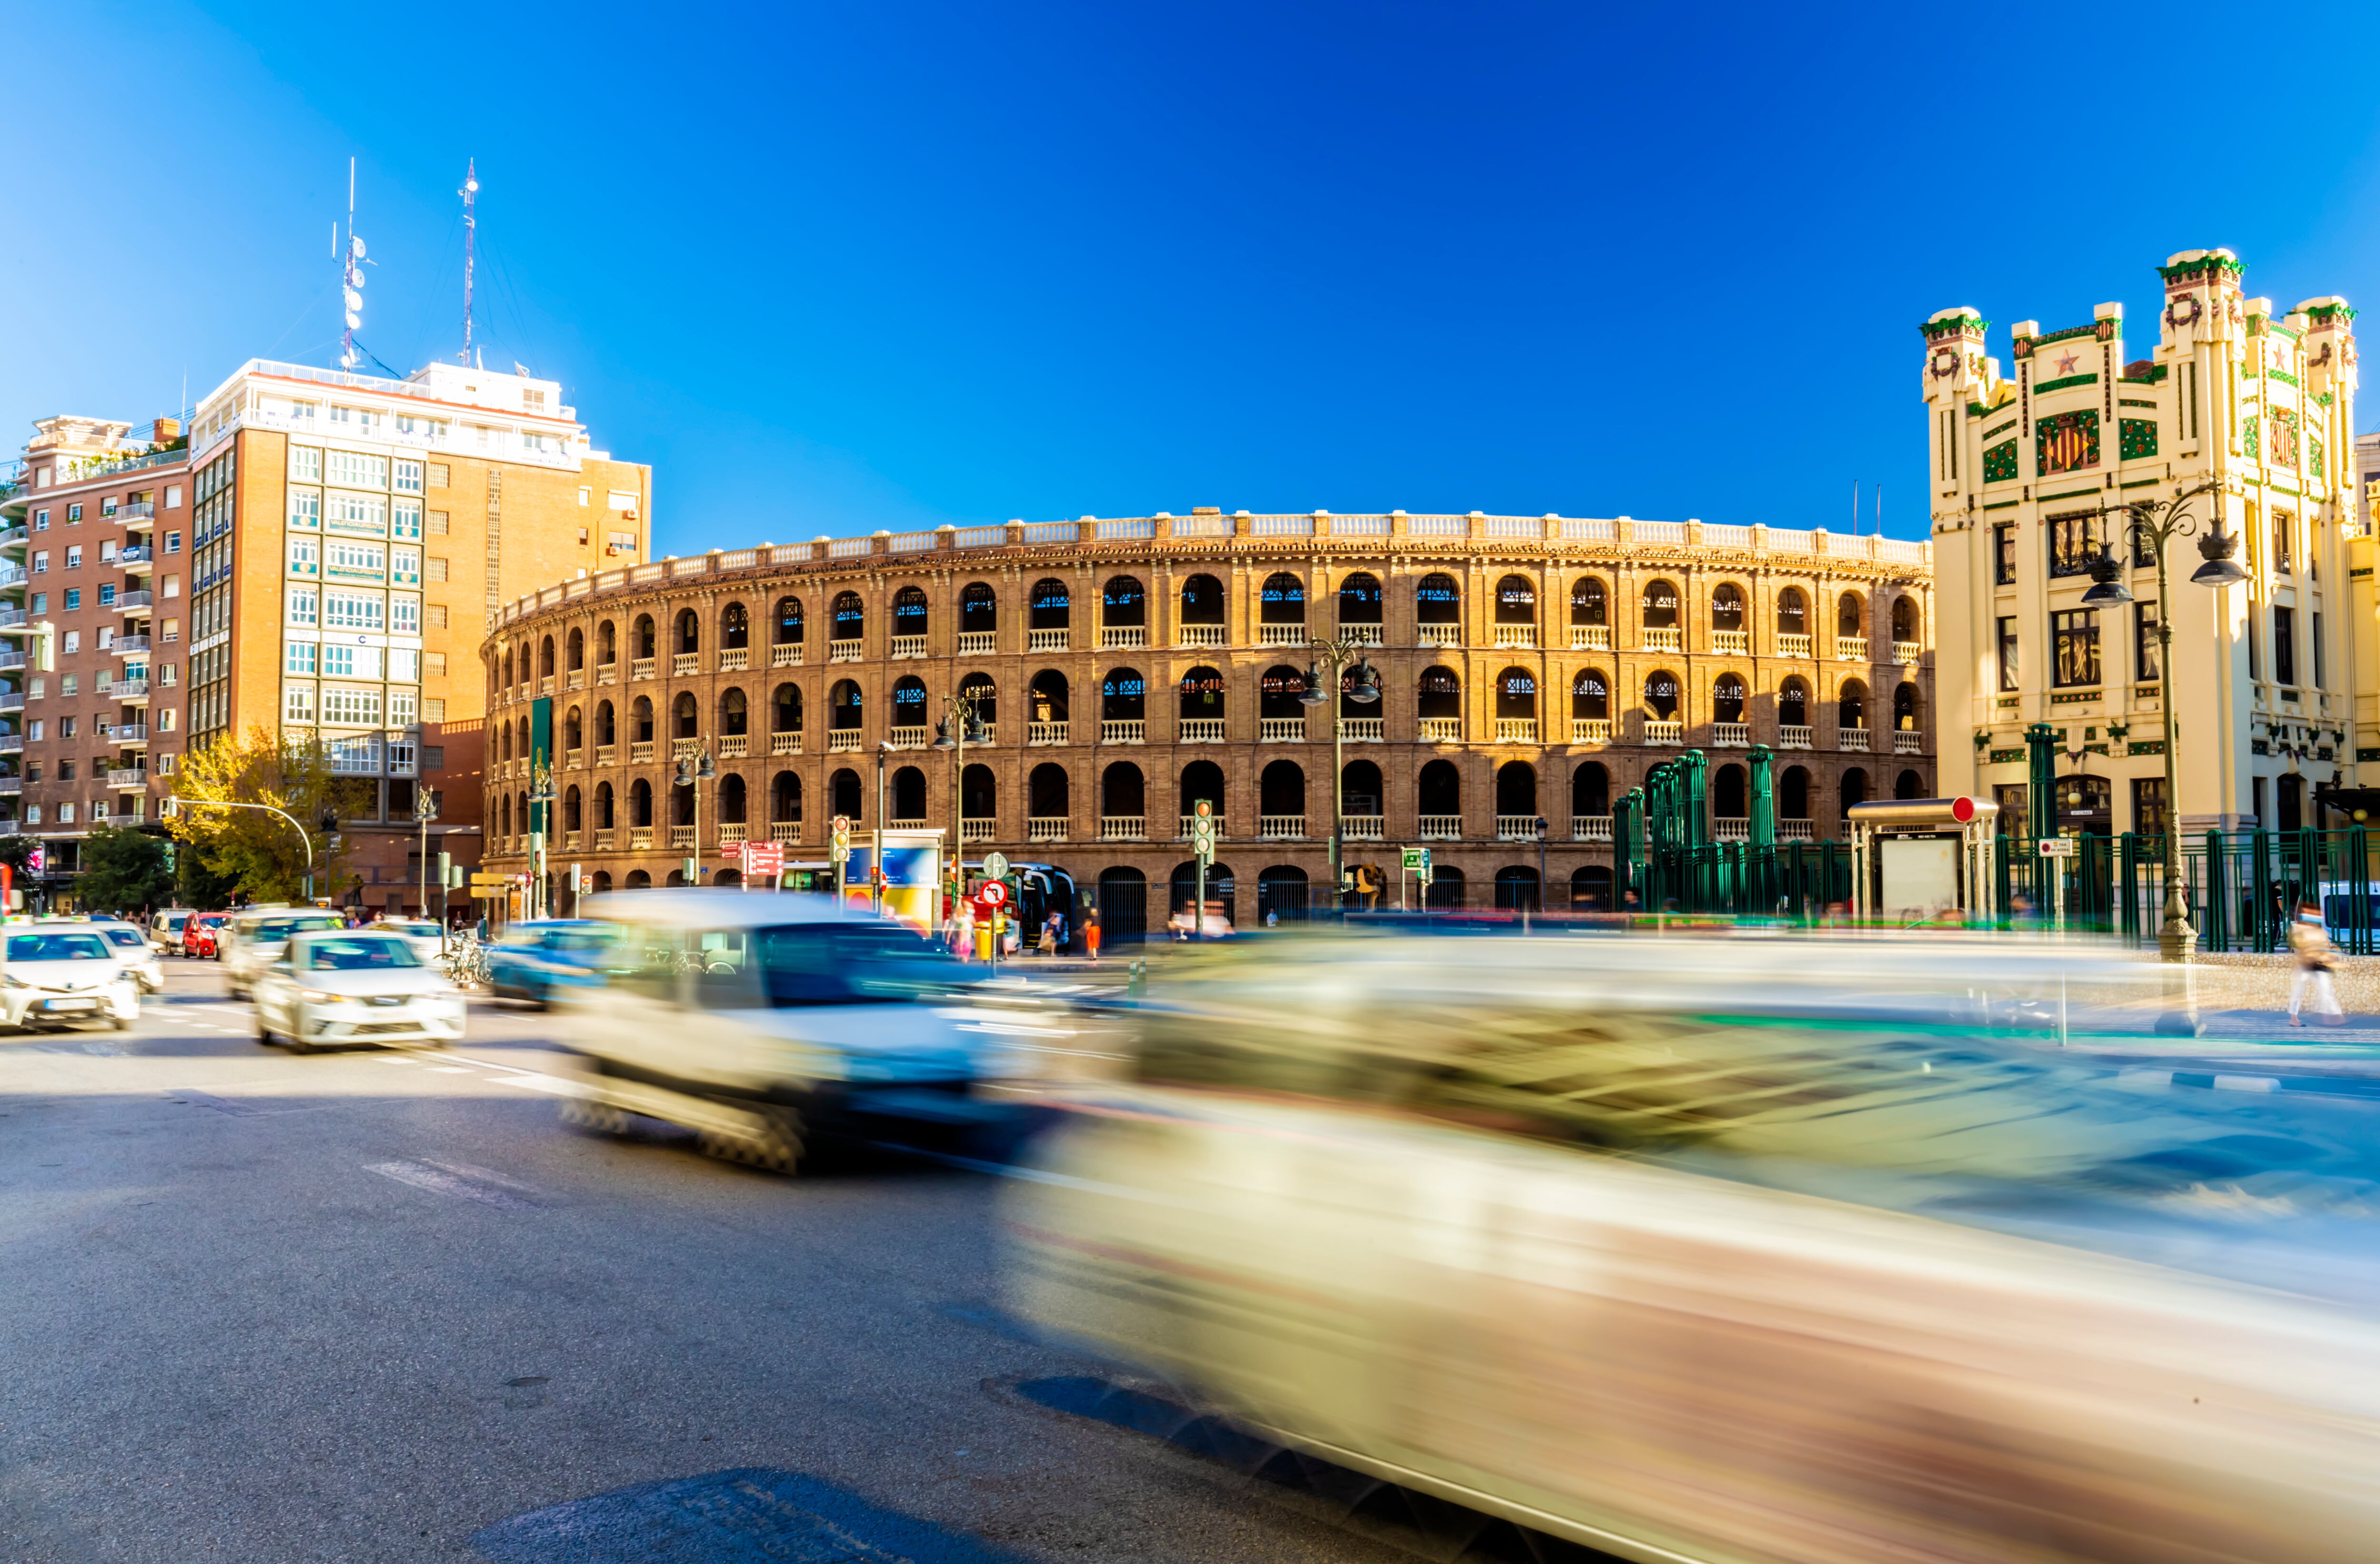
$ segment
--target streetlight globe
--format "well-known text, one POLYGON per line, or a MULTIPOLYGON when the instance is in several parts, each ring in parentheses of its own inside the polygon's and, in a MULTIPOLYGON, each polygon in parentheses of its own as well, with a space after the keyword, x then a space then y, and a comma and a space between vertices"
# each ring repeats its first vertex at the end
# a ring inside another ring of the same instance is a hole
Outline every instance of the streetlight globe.
POLYGON ((711 756, 706 751, 701 755, 696 775, 699 780, 712 780, 717 776, 711 756))
POLYGON ((936 751, 947 753, 955 750, 956 743, 951 736, 949 721, 945 719, 936 722, 936 735, 929 746, 936 751))
POLYGON ((2191 576, 2192 583, 2213 588, 2236 585, 2248 579, 2248 573, 2235 558, 2239 544, 2238 536, 2225 533, 2218 529, 2200 540, 2198 546, 2205 562, 2191 576))

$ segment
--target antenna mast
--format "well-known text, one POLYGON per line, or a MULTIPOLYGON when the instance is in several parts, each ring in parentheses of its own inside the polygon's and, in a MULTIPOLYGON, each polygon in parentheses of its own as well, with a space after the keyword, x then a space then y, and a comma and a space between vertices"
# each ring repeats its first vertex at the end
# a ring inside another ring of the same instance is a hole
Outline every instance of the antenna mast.
POLYGON ((367 251, 363 241, 354 234, 355 159, 351 156, 346 245, 336 246, 337 227, 334 224, 334 249, 342 268, 344 326, 341 341, 340 366, 352 373, 362 360, 353 339, 361 322, 363 276, 359 265, 367 251))
POLYGON ((475 198, 479 186, 476 176, 476 161, 474 157, 468 163, 466 185, 459 192, 464 203, 464 224, 466 231, 466 251, 464 283, 463 350, 458 356, 460 361, 467 366, 470 364, 472 346, 472 308, 474 281, 476 221, 474 213, 475 198))

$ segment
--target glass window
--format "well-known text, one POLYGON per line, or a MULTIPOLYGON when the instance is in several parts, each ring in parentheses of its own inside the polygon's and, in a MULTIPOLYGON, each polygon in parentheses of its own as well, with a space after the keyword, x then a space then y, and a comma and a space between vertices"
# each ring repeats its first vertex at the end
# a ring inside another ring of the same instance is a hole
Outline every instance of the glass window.
POLYGON ((73 933, 69 934, 21 934, 9 936, 7 943, 7 961, 11 963, 69 961, 110 961, 115 960, 103 940, 95 934, 73 933))
POLYGON ((303 641, 293 641, 286 644, 285 671, 291 673, 311 674, 317 672, 317 643, 303 641))
POLYGON ((2297 684, 2293 609, 2277 606, 2272 609, 2274 679, 2279 685, 2294 687, 2297 684))
POLYGON ((418 634, 420 628, 420 600, 417 598, 399 595, 392 598, 390 604, 390 623, 392 631, 400 634, 418 634))
POLYGON ((63 609, 69 612, 79 610, 81 605, 81 592, 79 588, 67 588, 64 593, 63 609))
POLYGON ((313 589, 292 589, 288 595, 288 621, 291 624, 312 627, 318 624, 318 595, 313 589))
POLYGON ((2103 518, 2097 511, 2087 511, 2046 518, 2050 549, 2049 574, 2054 577, 2082 575, 2100 552, 2103 535, 2103 518))
POLYGON ((322 476, 322 451, 317 447, 292 445, 290 449, 290 467, 289 476, 292 481, 319 482, 322 476))
POLYGON ((2062 686, 2095 685, 2100 683, 2099 636, 2095 611, 2070 611, 2052 613, 2054 649, 2054 684, 2062 686))
POLYGON ((2161 680, 2161 659, 2158 635, 2157 604, 2154 602, 2135 603, 2135 639, 2136 678, 2144 684, 2161 680))
POLYGON ((423 467, 420 461, 399 459, 395 464, 395 488, 398 492, 419 494, 423 491, 423 467))
POLYGON ((315 707, 314 687, 310 685, 285 685, 285 721, 310 723, 313 721, 315 707))
POLYGON ((310 490, 293 490, 290 494, 289 524, 292 527, 310 530, 321 528, 322 510, 321 491, 310 490))
POLYGON ((314 940, 306 947, 306 968, 316 971, 378 971, 419 968, 422 964, 407 940, 403 939, 382 936, 314 940))
POLYGON ((2016 545, 2014 526, 2000 523, 1993 527, 1996 585, 2013 585, 2016 580, 2016 545))
POLYGON ((327 453, 326 480, 333 484, 385 491, 388 486, 388 458, 367 453, 334 450, 327 453))

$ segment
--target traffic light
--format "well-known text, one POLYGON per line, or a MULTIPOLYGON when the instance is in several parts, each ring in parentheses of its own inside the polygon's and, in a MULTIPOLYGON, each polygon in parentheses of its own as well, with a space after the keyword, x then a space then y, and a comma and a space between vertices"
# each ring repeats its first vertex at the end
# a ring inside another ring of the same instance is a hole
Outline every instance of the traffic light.
POLYGON ((164 845, 163 868, 169 874, 176 872, 177 861, 176 845, 172 839, 168 838, 164 845))
POLYGON ((832 821, 831 834, 831 845, 837 861, 848 855, 851 844, 850 823, 847 817, 836 816, 832 821))

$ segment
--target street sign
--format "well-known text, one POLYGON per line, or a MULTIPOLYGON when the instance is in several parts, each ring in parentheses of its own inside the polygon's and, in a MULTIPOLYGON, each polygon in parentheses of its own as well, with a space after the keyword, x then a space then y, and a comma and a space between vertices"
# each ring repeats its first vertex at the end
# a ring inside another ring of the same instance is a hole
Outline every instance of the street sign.
POLYGON ((775 842, 757 843, 747 841, 741 844, 740 866, 744 878, 748 881, 758 876, 777 876, 783 872, 784 858, 783 844, 775 842))
POLYGON ((982 864, 982 872, 990 879, 996 881, 1004 879, 1010 869, 1010 863, 1002 853, 994 851, 986 855, 982 864))
POLYGON ((1005 903, 1008 894, 1007 888, 1000 881, 996 879, 988 881, 978 889, 976 898, 981 904, 992 908, 998 908, 1005 903))
POLYGON ((2061 836, 2042 839, 2036 843, 2038 855, 2045 857, 2072 857, 2076 855, 2076 844, 2073 838, 2061 836))
POLYGON ((1431 865, 1431 850, 1426 847, 1407 847, 1402 850, 1402 867, 1404 870, 1428 875, 1431 865))

